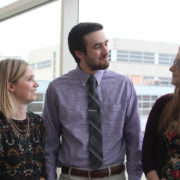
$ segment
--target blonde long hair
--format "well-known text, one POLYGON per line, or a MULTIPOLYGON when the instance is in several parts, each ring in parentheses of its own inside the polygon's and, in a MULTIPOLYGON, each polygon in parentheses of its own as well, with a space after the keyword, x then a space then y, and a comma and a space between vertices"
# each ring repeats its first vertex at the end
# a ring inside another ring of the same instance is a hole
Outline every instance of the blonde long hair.
POLYGON ((8 89, 8 84, 9 82, 13 83, 17 83, 20 78, 24 75, 28 65, 29 65, 28 63, 23 60, 17 59, 7 59, 0 61, 0 110, 6 118, 10 118, 10 115, 14 113, 15 111, 15 107, 13 103, 13 99, 11 94, 8 89))
POLYGON ((165 107, 162 114, 160 119, 159 128, 160 130, 164 130, 170 123, 171 122, 177 119, 178 120, 178 124, 177 129, 179 135, 180 133, 180 115, 179 117, 180 113, 180 88, 176 87, 175 88, 172 99, 169 102, 165 107))
MULTIPOLYGON (((177 125, 177 132, 180 136, 180 87, 178 87, 176 86, 174 91, 173 96, 171 100, 169 102, 165 107, 161 116, 159 125, 159 129, 162 130, 166 128, 170 123, 171 122, 175 120, 177 120, 178 124, 177 125)), ((179 49, 178 54, 180 54, 180 46, 179 49)))

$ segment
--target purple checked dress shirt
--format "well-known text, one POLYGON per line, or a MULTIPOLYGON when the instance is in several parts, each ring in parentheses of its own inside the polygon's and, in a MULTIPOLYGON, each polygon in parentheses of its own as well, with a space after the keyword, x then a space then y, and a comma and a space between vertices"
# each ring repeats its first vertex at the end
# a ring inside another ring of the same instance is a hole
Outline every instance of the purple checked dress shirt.
MULTIPOLYGON (((88 86, 86 83, 89 77, 90 76, 78 67, 76 69, 56 79, 50 83, 46 93, 46 98, 44 108, 43 116, 47 134, 46 139, 46 155, 48 180, 57 180, 56 168, 61 166, 85 168, 89 168, 88 147, 88 141, 89 137, 87 116, 88 86)), ((126 158, 127 171, 129 180, 140 180, 142 172, 141 167, 141 132, 139 115, 137 103, 137 97, 132 82, 126 77, 107 69, 105 70, 99 70, 94 74, 98 83, 98 92, 100 101, 102 126, 103 146, 103 167, 116 164, 122 164, 126 158)))

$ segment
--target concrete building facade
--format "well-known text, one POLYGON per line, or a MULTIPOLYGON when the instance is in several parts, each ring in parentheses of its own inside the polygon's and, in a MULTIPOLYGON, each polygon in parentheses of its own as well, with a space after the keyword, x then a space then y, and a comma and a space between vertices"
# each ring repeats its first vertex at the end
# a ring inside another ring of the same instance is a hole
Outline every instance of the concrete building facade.
MULTIPOLYGON (((171 84, 171 73, 169 72, 169 68, 172 63, 173 62, 177 52, 178 52, 179 44, 166 43, 162 42, 155 42, 136 40, 122 39, 116 38, 110 40, 109 44, 110 54, 110 69, 117 72, 127 76, 133 81, 138 97, 139 111, 141 116, 142 128, 144 130, 148 115, 156 99, 160 96, 164 94, 173 92, 174 87, 171 84)), ((45 79, 47 83, 60 75, 59 71, 60 65, 59 45, 55 45, 55 46, 43 48, 41 49, 29 52, 28 59, 36 74, 36 79, 41 81, 45 79)), ((40 92, 45 93, 45 89, 43 89, 44 92, 40 92)))

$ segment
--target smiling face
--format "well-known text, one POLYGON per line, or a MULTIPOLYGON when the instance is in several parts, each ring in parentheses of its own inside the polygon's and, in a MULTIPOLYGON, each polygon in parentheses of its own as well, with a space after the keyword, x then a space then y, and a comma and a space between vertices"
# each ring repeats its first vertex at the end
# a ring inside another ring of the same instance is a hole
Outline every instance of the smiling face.
POLYGON ((76 51, 76 55, 78 56, 80 60, 80 64, 79 64, 81 68, 82 69, 86 72, 90 74, 92 74, 96 71, 101 69, 105 69, 108 68, 109 64, 109 56, 108 41, 105 36, 104 32, 102 30, 98 30, 90 33, 85 36, 84 39, 86 46, 86 54, 83 52, 76 51))
POLYGON ((39 85, 38 84, 35 80, 34 77, 34 73, 31 67, 29 66, 28 65, 24 75, 16 82, 18 83, 9 83, 9 90, 13 95, 15 100, 23 104, 27 104, 35 100, 36 100, 36 90, 39 85))
POLYGON ((172 72, 172 84, 176 86, 176 87, 180 87, 180 51, 176 56, 175 60, 173 64, 170 68, 169 70, 172 72))

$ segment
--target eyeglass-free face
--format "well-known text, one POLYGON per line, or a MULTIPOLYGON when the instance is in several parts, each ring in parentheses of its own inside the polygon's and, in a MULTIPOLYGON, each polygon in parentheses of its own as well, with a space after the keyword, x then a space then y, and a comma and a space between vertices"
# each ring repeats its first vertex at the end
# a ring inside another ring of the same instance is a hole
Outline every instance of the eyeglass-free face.
POLYGON ((13 95, 14 101, 15 101, 22 104, 27 104, 35 100, 36 100, 36 92, 37 88, 39 85, 35 80, 34 73, 31 67, 32 66, 28 66, 24 75, 19 79, 17 83, 13 83, 9 82, 9 90, 13 95))

